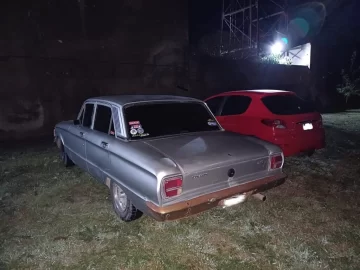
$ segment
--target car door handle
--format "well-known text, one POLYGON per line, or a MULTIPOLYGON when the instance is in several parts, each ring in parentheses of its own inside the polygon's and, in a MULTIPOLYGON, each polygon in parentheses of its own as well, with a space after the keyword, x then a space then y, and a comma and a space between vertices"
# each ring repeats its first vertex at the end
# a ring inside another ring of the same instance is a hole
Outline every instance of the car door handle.
POLYGON ((83 137, 84 136, 84 132, 80 132, 80 136, 83 137))
POLYGON ((108 146, 108 143, 103 141, 102 140, 101 145, 104 149, 105 148, 108 146))

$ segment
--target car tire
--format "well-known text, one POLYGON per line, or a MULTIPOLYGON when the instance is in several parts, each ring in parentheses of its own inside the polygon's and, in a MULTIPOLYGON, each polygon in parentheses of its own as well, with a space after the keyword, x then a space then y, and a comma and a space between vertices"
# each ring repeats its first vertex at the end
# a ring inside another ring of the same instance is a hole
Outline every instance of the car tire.
POLYGON ((58 143, 57 143, 60 150, 60 158, 62 162, 65 167, 70 167, 74 165, 73 161, 70 158, 66 152, 65 148, 61 141, 59 140, 61 139, 58 139, 58 143))
POLYGON ((315 152, 315 150, 311 150, 307 152, 307 156, 309 157, 313 156, 313 155, 315 152))
POLYGON ((136 208, 129 199, 125 193, 122 189, 116 182, 112 181, 110 191, 114 210, 118 217, 122 220, 126 222, 129 222, 137 219, 142 215, 141 211, 136 208))

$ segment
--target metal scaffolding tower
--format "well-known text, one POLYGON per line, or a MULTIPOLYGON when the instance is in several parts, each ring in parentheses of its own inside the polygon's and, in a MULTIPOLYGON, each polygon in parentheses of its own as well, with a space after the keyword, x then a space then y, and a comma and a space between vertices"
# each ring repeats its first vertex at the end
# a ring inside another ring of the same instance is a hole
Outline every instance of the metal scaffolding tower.
POLYGON ((230 54, 240 58, 245 58, 259 56, 264 49, 277 38, 288 38, 288 17, 287 10, 288 6, 287 0, 222 0, 222 13, 221 26, 220 49, 220 55, 225 55, 230 54))

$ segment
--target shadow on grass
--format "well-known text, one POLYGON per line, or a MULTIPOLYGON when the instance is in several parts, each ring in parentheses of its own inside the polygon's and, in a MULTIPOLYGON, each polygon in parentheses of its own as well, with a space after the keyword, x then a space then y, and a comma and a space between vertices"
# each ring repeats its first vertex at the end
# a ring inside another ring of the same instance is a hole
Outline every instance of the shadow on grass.
POLYGON ((360 152, 360 134, 355 134, 333 126, 325 125, 326 131, 326 147, 324 150, 323 155, 327 158, 333 158, 338 159, 347 156, 349 153, 360 152))
POLYGON ((53 138, 48 136, 42 136, 42 137, 30 139, 18 140, 4 141, 0 142, 0 150, 1 156, 5 156, 13 153, 14 152, 26 153, 27 152, 41 152, 47 149, 52 147, 54 145, 53 140, 53 138))

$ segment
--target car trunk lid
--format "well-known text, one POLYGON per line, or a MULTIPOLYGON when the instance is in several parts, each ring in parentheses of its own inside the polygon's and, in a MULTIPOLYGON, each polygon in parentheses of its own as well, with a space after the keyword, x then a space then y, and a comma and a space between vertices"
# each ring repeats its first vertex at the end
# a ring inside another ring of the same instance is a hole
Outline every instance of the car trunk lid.
MULTIPOLYGON (((288 93, 286 94, 279 94, 266 96, 261 99, 266 108, 269 110, 272 119, 269 120, 274 121, 279 121, 281 126, 284 124, 287 130, 295 134, 300 134, 306 131, 311 131, 316 130, 322 127, 322 119, 320 114, 316 111, 311 103, 304 100, 294 94, 288 93)), ((279 130, 280 134, 283 131, 279 130)))
POLYGON ((210 187, 216 188, 221 186, 225 183, 230 184, 229 179, 238 184, 246 180, 247 176, 258 174, 264 174, 268 171, 269 151, 262 145, 248 139, 248 137, 223 131, 205 133, 191 134, 151 140, 144 142, 156 149, 171 159, 178 164, 182 171, 184 180, 183 187, 184 192, 193 192, 203 190, 210 187), (233 169, 234 175, 230 176, 233 169))
POLYGON ((322 119, 320 114, 316 112, 311 113, 302 114, 294 115, 284 115, 277 118, 284 122, 287 128, 288 129, 298 134, 309 132, 322 128, 322 119))

